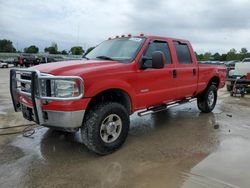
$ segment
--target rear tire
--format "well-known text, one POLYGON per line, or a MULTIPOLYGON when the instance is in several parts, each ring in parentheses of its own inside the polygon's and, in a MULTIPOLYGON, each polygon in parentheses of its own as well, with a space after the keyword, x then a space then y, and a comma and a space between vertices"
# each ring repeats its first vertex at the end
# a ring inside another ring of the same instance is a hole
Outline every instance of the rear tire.
POLYGON ((93 107, 86 114, 83 121, 83 125, 81 129, 82 140, 88 149, 100 155, 104 155, 109 154, 120 148, 125 141, 127 137, 129 129, 130 121, 128 112, 124 106, 118 103, 114 102, 109 102, 102 104, 98 104, 93 107))
POLYGON ((198 107, 201 112, 207 113, 211 112, 214 108, 216 104, 217 98, 217 87, 214 85, 212 85, 208 87, 204 93, 197 98, 197 103, 198 107))

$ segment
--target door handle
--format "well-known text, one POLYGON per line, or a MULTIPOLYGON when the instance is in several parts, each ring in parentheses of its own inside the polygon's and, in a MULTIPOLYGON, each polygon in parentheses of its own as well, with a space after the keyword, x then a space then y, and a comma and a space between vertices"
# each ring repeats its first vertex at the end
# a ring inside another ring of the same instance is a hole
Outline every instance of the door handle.
POLYGON ((177 73, 176 69, 173 69, 172 72, 173 78, 176 78, 177 77, 177 73))
POLYGON ((193 72, 194 77, 196 74, 196 69, 194 67, 193 72))

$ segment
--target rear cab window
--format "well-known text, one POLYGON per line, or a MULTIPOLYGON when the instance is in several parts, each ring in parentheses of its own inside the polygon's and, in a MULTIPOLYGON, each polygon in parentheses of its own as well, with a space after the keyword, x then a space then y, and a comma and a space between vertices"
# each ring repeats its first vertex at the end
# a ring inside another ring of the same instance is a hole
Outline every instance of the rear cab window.
POLYGON ((172 42, 174 43, 174 47, 176 51, 177 56, 179 64, 192 64, 192 60, 189 48, 187 43, 184 43, 177 41, 172 42))

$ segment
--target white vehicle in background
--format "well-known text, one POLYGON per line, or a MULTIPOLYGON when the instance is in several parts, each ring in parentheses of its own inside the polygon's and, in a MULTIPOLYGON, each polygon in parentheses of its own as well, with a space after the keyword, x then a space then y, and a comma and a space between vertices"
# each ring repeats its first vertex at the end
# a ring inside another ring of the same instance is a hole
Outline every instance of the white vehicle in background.
POLYGON ((8 68, 8 63, 3 61, 0 61, 0 68, 8 68))
POLYGON ((227 90, 230 91, 233 89, 233 86, 236 80, 237 80, 237 84, 240 84, 245 85, 247 91, 250 91, 250 58, 246 58, 242 60, 243 61, 235 64, 235 68, 234 70, 230 70, 228 76, 226 83, 227 90))
POLYGON ((237 63, 235 66, 234 75, 245 76, 250 72, 250 58, 245 58, 241 63, 237 63))

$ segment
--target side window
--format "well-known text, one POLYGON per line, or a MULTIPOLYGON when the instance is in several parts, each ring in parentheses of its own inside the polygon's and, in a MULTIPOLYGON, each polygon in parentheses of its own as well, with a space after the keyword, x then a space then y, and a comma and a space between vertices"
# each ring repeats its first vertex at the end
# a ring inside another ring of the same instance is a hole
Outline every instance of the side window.
POLYGON ((192 64, 192 62, 190 52, 187 44, 180 43, 175 41, 174 44, 174 45, 177 55, 179 63, 180 64, 192 64))
MULTIPOLYGON (((155 42, 151 42, 146 50, 146 53, 145 51, 144 56, 152 58, 150 57, 152 57, 152 53, 155 51, 162 51, 166 59, 166 63, 169 64, 173 63, 171 62, 171 58, 169 48, 167 42, 163 41, 153 41, 155 42)), ((150 61, 152 60, 147 60, 150 61)))

